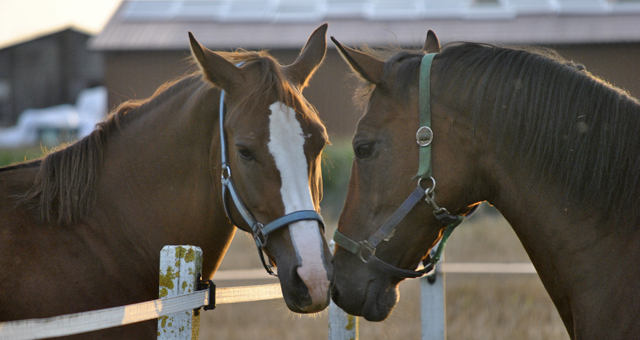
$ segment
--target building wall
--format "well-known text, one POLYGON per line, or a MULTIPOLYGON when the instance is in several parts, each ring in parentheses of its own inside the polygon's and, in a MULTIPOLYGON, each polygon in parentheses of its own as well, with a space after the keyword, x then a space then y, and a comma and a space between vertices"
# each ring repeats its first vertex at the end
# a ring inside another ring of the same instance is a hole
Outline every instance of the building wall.
POLYGON ((563 57, 584 65, 589 72, 627 91, 636 98, 640 98, 640 43, 620 43, 616 44, 582 44, 553 46, 563 57))
MULTIPOLYGON (((109 89, 109 106, 111 110, 126 99, 141 99, 149 97, 163 83, 181 76, 194 69, 186 60, 189 56, 189 51, 163 51, 153 52, 108 52, 106 58, 106 84, 109 89)), ((312 79, 309 87, 303 92, 306 97, 318 110, 332 139, 352 137, 363 109, 355 105, 352 98, 358 83, 335 49, 329 49, 325 60, 312 79)), ((591 44, 589 45, 568 45, 554 46, 563 56, 585 65, 589 71, 627 90, 636 97, 640 97, 640 83, 637 79, 640 74, 640 44, 591 44)), ((290 64, 298 56, 299 50, 276 50, 271 53, 283 64, 290 64)))
MULTIPOLYGON (((195 67, 187 60, 190 55, 188 51, 133 51, 129 52, 106 52, 106 76, 105 83, 109 91, 109 107, 111 111, 121 103, 130 99, 143 99, 152 95, 159 86, 168 81, 173 80, 193 71, 195 67)), ((357 84, 355 80, 347 77, 349 70, 335 50, 330 50, 324 62, 319 68, 303 93, 309 102, 316 107, 326 125, 330 135, 339 137, 351 135, 355 129, 355 125, 361 114, 361 110, 357 110, 352 101, 352 94, 357 84)), ((278 50, 270 53, 283 64, 291 64, 298 55, 299 50, 278 50)))
POLYGON ((69 29, 56 33, 12 46, 0 50, 0 126, 7 126, 15 124, 20 113, 29 108, 42 108, 62 104, 73 104, 77 98, 78 93, 85 88, 101 84, 103 77, 103 60, 100 52, 88 52, 86 46, 89 35, 69 29))

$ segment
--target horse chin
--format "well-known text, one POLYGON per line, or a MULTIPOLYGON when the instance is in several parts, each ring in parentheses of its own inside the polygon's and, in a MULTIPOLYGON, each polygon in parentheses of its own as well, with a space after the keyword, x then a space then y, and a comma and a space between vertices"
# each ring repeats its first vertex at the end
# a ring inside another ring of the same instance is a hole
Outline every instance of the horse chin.
POLYGON ((340 291, 335 284, 332 288, 332 297, 335 303, 346 312, 352 315, 364 317, 368 321, 376 322, 385 320, 391 313, 399 298, 399 293, 396 285, 391 284, 386 280, 382 279, 370 280, 363 292, 366 293, 359 300, 356 292, 340 291))
POLYGON ((367 297, 363 306, 362 315, 367 321, 372 321, 376 322, 385 320, 391 313, 399 299, 399 294, 397 286, 385 285, 377 285, 372 282, 367 291, 367 297))

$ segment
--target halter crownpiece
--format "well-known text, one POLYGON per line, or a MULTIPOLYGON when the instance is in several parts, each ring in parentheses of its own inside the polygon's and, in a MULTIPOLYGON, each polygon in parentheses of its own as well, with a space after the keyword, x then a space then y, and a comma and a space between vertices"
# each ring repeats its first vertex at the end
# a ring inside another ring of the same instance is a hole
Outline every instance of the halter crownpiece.
MULTIPOLYGON (((225 108, 224 103, 225 91, 221 89, 219 112, 220 137, 221 145, 221 165, 222 199, 225 212, 230 221, 236 226, 238 225, 231 216, 230 207, 227 202, 227 196, 229 194, 236 208, 244 220, 250 228, 256 244, 262 264, 270 275, 277 276, 273 270, 273 264, 269 258, 269 263, 265 260, 263 250, 267 244, 269 234, 283 227, 295 222, 305 220, 313 220, 318 221, 324 232, 325 226, 323 219, 316 210, 300 210, 284 215, 265 225, 257 221, 243 203, 232 180, 231 171, 228 160, 226 141, 224 130, 224 120, 225 108)), ((245 62, 239 62, 236 66, 240 66, 245 62)))
POLYGON ((419 89, 419 107, 420 127, 416 134, 417 142, 420 146, 419 157, 419 167, 418 172, 415 178, 427 178, 432 176, 431 165, 431 142, 434 136, 431 127, 430 77, 431 65, 436 53, 428 53, 422 59, 420 68, 419 89))
MULTIPOLYGON (((333 238, 336 243, 345 249, 355 254, 365 263, 393 276, 404 278, 416 278, 424 275, 432 271, 440 260, 447 240, 455 227, 464 222, 465 216, 455 215, 450 215, 447 209, 438 206, 435 202, 435 190, 436 182, 432 175, 431 164, 431 145, 434 135, 431 128, 430 75, 431 65, 436 53, 425 54, 421 61, 419 87, 419 101, 420 127, 416 133, 416 143, 420 145, 419 156, 419 169, 414 179, 418 179, 417 187, 401 205, 373 235, 366 240, 358 242, 351 240, 336 229, 333 238), (408 270, 396 267, 381 260, 376 256, 376 248, 383 241, 387 241, 393 236, 396 227, 404 218, 423 198, 428 203, 434 208, 433 213, 439 221, 446 225, 440 243, 430 257, 430 261, 423 261, 424 268, 420 270, 408 270), (421 186, 422 179, 431 180, 431 186, 425 189, 421 186)), ((471 216, 475 209, 465 217, 471 216)))

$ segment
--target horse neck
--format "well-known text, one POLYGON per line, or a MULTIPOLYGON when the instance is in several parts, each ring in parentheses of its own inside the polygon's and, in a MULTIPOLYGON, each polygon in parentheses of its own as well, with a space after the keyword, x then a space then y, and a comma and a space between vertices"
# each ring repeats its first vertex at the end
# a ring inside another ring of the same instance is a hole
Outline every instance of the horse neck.
POLYGON ((167 244, 193 244, 202 246, 204 252, 219 260, 205 264, 205 274, 218 266, 223 253, 234 230, 227 220, 220 199, 220 186, 216 170, 212 171, 212 166, 219 168, 219 154, 210 152, 219 149, 219 134, 217 126, 217 112, 219 91, 197 82, 159 105, 139 114, 123 124, 122 132, 110 139, 103 163, 96 206, 107 216, 129 233, 143 233, 134 237, 145 240, 155 249, 167 244))
POLYGON ((559 312, 572 338, 623 338, 630 334, 640 335, 640 328, 634 324, 620 324, 629 318, 623 314, 637 315, 640 311, 640 299, 636 293, 640 286, 636 278, 640 275, 636 262, 640 255, 640 235, 636 218, 630 223, 617 224, 601 217, 590 207, 563 204, 559 198, 564 197, 561 188, 543 185, 524 170, 514 167, 509 159, 500 160, 494 159, 490 170, 493 196, 489 200, 503 215, 513 228, 522 243, 559 312), (607 324, 615 325, 617 335, 611 333, 607 324), (621 287, 627 291, 623 293, 621 287))

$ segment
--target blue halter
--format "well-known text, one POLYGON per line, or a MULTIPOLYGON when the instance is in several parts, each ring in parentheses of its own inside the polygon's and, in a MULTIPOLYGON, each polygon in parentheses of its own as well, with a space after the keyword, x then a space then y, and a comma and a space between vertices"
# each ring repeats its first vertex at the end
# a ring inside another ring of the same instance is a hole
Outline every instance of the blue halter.
MULTIPOLYGON (((273 270, 273 263, 269 258, 269 263, 265 260, 263 250, 266 246, 269 234, 283 227, 295 222, 305 220, 314 220, 319 222, 324 231, 325 226, 322 217, 314 210, 300 210, 280 217, 265 225, 255 219, 243 203, 232 180, 230 167, 228 161, 228 153, 224 129, 224 120, 225 108, 224 103, 225 91, 221 89, 219 113, 221 149, 221 165, 222 197, 225 211, 228 218, 234 225, 239 226, 231 217, 229 204, 227 202, 227 196, 230 196, 236 208, 244 220, 250 228, 256 244, 262 264, 270 275, 277 276, 273 270)), ((244 63, 240 63, 235 66, 240 66, 244 63)))

